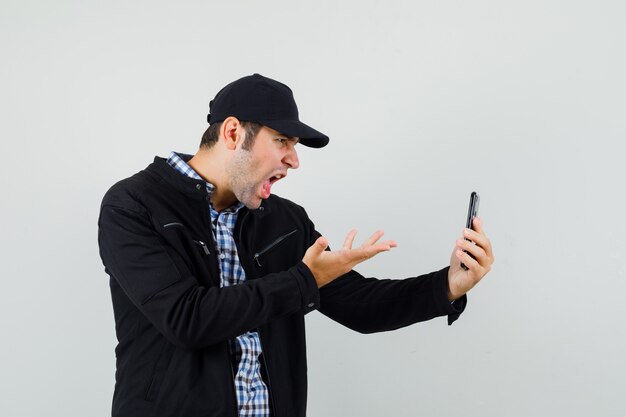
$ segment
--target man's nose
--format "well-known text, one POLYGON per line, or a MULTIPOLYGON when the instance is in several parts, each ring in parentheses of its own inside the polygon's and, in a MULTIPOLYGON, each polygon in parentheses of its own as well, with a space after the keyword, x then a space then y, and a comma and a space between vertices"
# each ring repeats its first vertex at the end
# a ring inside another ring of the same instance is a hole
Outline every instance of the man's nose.
POLYGON ((284 163, 288 165, 289 167, 293 169, 297 169, 299 166, 299 159, 297 153, 297 151, 293 145, 283 159, 284 163))

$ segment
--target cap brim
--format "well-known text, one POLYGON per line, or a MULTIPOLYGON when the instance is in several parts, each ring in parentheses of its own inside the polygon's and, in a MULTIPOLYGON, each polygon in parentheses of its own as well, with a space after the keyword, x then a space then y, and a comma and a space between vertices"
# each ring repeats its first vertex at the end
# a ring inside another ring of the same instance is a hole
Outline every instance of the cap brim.
POLYGON ((290 137, 299 137, 299 143, 305 146, 315 148, 321 148, 325 146, 329 143, 329 137, 305 124, 301 122, 292 120, 259 120, 258 122, 290 137))

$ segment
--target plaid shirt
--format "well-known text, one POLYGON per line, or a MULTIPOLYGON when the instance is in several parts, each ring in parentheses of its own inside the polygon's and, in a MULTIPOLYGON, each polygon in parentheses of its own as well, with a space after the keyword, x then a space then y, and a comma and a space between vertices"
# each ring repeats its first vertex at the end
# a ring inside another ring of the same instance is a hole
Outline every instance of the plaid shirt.
MULTIPOLYGON (((234 371, 234 381, 240 417, 270 417, 269 391, 262 378, 259 357, 262 353, 262 348, 258 332, 250 331, 228 342, 234 371)), ((240 263, 233 235, 238 213, 243 206, 240 202, 220 212, 216 211, 209 201, 212 230, 217 245, 216 250, 219 255, 221 288, 239 284, 245 281, 245 273, 240 263)), ((203 179, 180 157, 185 155, 172 152, 167 163, 186 176, 196 179, 203 179)), ((206 182, 207 193, 210 197, 215 189, 214 185, 206 182)))

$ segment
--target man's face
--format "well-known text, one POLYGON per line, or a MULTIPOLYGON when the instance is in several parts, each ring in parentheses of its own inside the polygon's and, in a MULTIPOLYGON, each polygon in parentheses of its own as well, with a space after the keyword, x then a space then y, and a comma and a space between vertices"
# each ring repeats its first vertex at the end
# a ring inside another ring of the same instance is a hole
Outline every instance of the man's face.
POLYGON ((298 142, 298 138, 290 138, 270 128, 263 126, 258 133, 250 150, 243 149, 239 143, 232 160, 227 169, 230 183, 230 188, 238 200, 251 210, 259 207, 263 199, 270 197, 272 184, 286 176, 289 168, 296 169, 300 165, 295 147, 298 142))

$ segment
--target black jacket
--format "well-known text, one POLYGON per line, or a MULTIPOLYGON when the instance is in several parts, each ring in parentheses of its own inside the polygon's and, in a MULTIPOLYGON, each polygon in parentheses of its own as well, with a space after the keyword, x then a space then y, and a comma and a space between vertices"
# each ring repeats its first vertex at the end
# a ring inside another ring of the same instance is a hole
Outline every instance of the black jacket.
POLYGON ((234 234, 240 259, 248 280, 240 285, 220 288, 219 268, 209 222, 210 216, 204 183, 179 174, 160 157, 146 169, 114 185, 103 198, 99 220, 99 238, 100 254, 110 281, 118 342, 116 349, 117 366, 112 415, 116 417, 169 416, 237 416, 237 407, 227 341, 251 329, 258 329, 263 347, 263 361, 268 375, 272 406, 276 417, 305 416, 307 385, 304 315, 315 309, 349 328, 365 333, 390 330, 446 314, 450 324, 465 306, 465 297, 453 306, 447 300, 447 268, 420 277, 401 280, 365 279, 354 270, 319 290, 310 271, 302 261, 304 253, 319 235, 303 208, 287 200, 271 195, 258 210, 241 209, 234 234))

